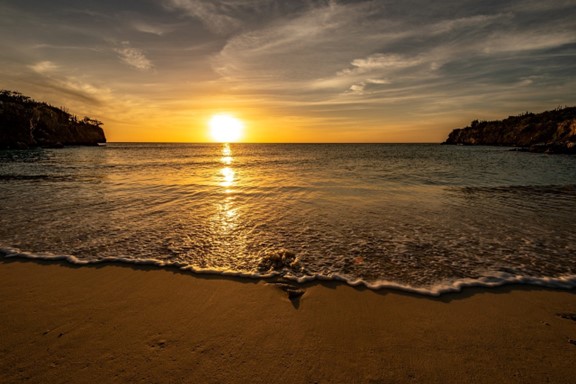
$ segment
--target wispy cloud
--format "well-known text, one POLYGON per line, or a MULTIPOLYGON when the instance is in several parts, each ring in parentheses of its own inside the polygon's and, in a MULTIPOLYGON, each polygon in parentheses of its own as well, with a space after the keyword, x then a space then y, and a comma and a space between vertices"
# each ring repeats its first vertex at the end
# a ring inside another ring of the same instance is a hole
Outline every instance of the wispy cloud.
POLYGON ((289 1, 281 0, 164 0, 167 8, 183 11, 188 15, 200 21, 211 32, 218 35, 231 36, 235 33, 257 29, 275 22, 276 20, 290 18, 307 10, 330 4, 335 4, 335 0, 293 0, 289 1))
POLYGON ((243 24, 241 13, 247 11, 254 11, 261 5, 271 2, 268 0, 239 0, 235 1, 227 0, 168 0, 168 6, 185 11, 189 15, 198 19, 211 31, 217 34, 226 34, 238 30, 243 24))
POLYGON ((28 66, 28 67, 37 73, 42 74, 55 71, 57 68, 58 70, 58 65, 50 61, 42 61, 28 66))
POLYGON ((154 67, 151 61, 147 58, 142 50, 135 48, 131 47, 129 42, 125 41, 126 42, 122 42, 121 46, 115 49, 115 51, 123 62, 131 66, 140 70, 146 71, 151 69, 154 67))
POLYGON ((154 34, 152 35, 162 36, 174 30, 174 27, 170 27, 162 25, 148 23, 141 21, 135 21, 131 23, 135 30, 143 33, 154 34))
POLYGON ((481 46, 484 52, 489 54, 494 53, 539 50, 558 47, 576 42, 576 36, 573 31, 546 31, 528 31, 517 33, 513 32, 505 35, 501 35, 495 34, 483 44, 481 46))
POLYGON ((354 59, 351 63, 352 68, 348 68, 341 71, 337 74, 342 76, 353 75, 358 75, 378 71, 405 69, 422 63, 423 59, 420 57, 409 57, 397 54, 387 54, 377 53, 364 58, 354 59))
POLYGON ((226 79, 237 82, 248 81, 247 85, 253 85, 262 81, 296 81, 315 78, 340 69, 343 64, 366 49, 355 42, 359 36, 356 27, 360 22, 361 17, 370 15, 370 8, 365 4, 344 6, 330 3, 322 6, 314 7, 290 18, 281 19, 263 28, 239 34, 230 39, 214 60, 215 70, 226 79))
POLYGON ((23 73, 17 81, 19 90, 39 100, 43 100, 58 106, 63 105, 71 113, 81 116, 89 116, 105 121, 106 125, 123 124, 136 118, 140 118, 145 105, 149 105, 142 98, 134 94, 127 93, 121 90, 111 88, 109 84, 104 83, 65 65, 59 65, 45 61, 26 66, 30 70, 23 73))
POLYGON ((521 55, 527 51, 551 49, 576 42, 575 26, 566 17, 560 18, 553 25, 544 20, 534 23, 535 15, 518 12, 521 8, 499 7, 478 9, 479 13, 465 13, 466 7, 459 7, 459 12, 453 14, 436 9, 425 16, 419 12, 405 13, 411 17, 399 17, 409 6, 369 2, 339 3, 332 2, 312 8, 292 18, 284 18, 264 28, 239 34, 229 40, 214 61, 215 69, 223 78, 244 92, 256 91, 286 100, 287 95, 305 102, 324 100, 325 103, 340 103, 339 95, 354 95, 367 105, 409 93, 445 95, 455 92, 465 84, 468 90, 486 83, 515 83, 526 77, 537 75, 540 66, 549 63, 540 59, 539 66, 530 67, 521 55))
POLYGON ((69 73, 74 71, 58 65, 50 61, 43 61, 27 66, 31 72, 26 75, 26 81, 39 88, 46 89, 58 90, 62 93, 73 96, 78 100, 82 100, 86 103, 93 105, 100 105, 105 101, 109 100, 109 96, 111 92, 110 88, 96 85, 82 76, 77 74, 69 73))

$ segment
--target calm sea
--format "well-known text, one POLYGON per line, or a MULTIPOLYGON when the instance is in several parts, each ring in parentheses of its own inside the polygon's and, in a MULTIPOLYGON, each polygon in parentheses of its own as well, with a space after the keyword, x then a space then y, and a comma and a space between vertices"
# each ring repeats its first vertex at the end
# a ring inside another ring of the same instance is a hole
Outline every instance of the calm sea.
POLYGON ((564 287, 576 286, 576 157, 512 152, 508 148, 425 145, 342 144, 113 144, 104 147, 71 148, 54 150, 0 151, 0 252, 4 257, 17 254, 29 257, 66 258, 73 263, 89 263, 112 260, 177 267, 199 272, 225 273, 250 277, 281 276, 301 282, 316 279, 336 279, 373 288, 392 287, 434 295, 469 285, 493 286, 511 282, 564 287))

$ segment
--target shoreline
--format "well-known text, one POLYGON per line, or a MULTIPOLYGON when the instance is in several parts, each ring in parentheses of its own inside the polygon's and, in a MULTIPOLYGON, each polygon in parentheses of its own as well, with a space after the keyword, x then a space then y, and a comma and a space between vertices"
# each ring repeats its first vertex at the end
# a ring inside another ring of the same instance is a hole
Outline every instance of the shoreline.
POLYGON ((119 264, 75 265, 66 262, 23 259, 1 259, 0 264, 0 342, 0 382, 11 383, 27 381, 35 383, 144 382, 167 383, 179 382, 232 383, 252 382, 309 383, 468 382, 473 383, 504 382, 541 382, 570 383, 576 375, 576 367, 571 363, 576 353, 576 321, 559 315, 576 313, 576 292, 523 285, 492 288, 467 288, 462 292, 433 297, 384 289, 377 291, 332 281, 301 284, 307 289, 299 300, 289 300, 285 292, 268 282, 229 276, 199 275, 172 269, 119 264))
POLYGON ((129 268, 140 269, 140 268, 166 270, 193 276, 212 276, 216 278, 231 278, 237 280, 253 280, 257 282, 287 284, 304 288, 325 283, 342 284, 354 288, 375 291, 388 291, 425 297, 436 298, 448 295, 458 295, 470 289, 488 290, 503 287, 519 287, 523 286, 568 291, 576 291, 576 275, 568 275, 552 278, 539 278, 527 276, 514 276, 503 273, 500 275, 484 276, 475 279, 469 278, 460 279, 447 286, 426 288, 407 286, 388 281, 372 284, 363 280, 350 281, 343 277, 337 275, 330 278, 320 275, 297 278, 286 277, 280 274, 274 275, 255 275, 224 271, 198 270, 174 264, 161 265, 149 260, 104 259, 99 261, 81 261, 74 256, 65 255, 59 256, 34 255, 21 252, 17 250, 0 248, 0 262, 21 261, 28 261, 51 264, 56 263, 73 267, 125 266, 129 268))

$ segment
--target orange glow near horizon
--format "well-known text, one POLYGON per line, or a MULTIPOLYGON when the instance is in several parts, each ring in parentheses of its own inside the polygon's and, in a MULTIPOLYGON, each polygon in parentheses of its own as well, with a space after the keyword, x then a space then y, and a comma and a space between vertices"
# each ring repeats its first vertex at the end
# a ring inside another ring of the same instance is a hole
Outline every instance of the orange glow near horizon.
MULTIPOLYGON (((343 122, 332 121, 328 122, 318 119, 297 118, 274 113, 266 110, 252 110, 234 106, 219 108, 211 106, 197 111, 188 110, 179 113, 175 110, 159 111, 144 117, 138 116, 127 118, 120 122, 105 123, 103 126, 108 142, 163 142, 186 143, 232 143, 236 142, 251 143, 307 143, 324 142, 344 143, 367 142, 441 142, 449 133, 432 123, 422 123, 415 127, 394 122, 357 124, 350 128, 343 122), (212 119, 219 121, 221 116, 227 116, 239 122, 241 135, 235 138, 229 136, 226 129, 222 135, 213 133, 212 119), (219 112, 223 110, 232 112, 219 112)), ((464 126, 462 122, 447 121, 441 125, 447 127, 464 126)), ((107 121, 104 116, 102 120, 107 121)))

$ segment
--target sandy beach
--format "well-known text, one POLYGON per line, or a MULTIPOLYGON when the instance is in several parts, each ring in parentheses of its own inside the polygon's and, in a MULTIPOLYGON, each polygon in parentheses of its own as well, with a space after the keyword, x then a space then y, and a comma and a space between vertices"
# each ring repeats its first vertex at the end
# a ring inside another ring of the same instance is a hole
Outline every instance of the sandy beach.
POLYGON ((308 285, 300 301, 290 301, 285 291, 265 282, 213 276, 201 276, 154 268, 117 265, 75 266, 60 262, 2 260, 0 266, 0 382, 7 383, 388 383, 416 382, 421 383, 573 383, 576 376, 576 321, 559 315, 576 313, 576 296, 573 292, 514 286, 495 289, 467 289, 462 293, 433 298, 384 290, 375 292, 334 283, 308 285))

